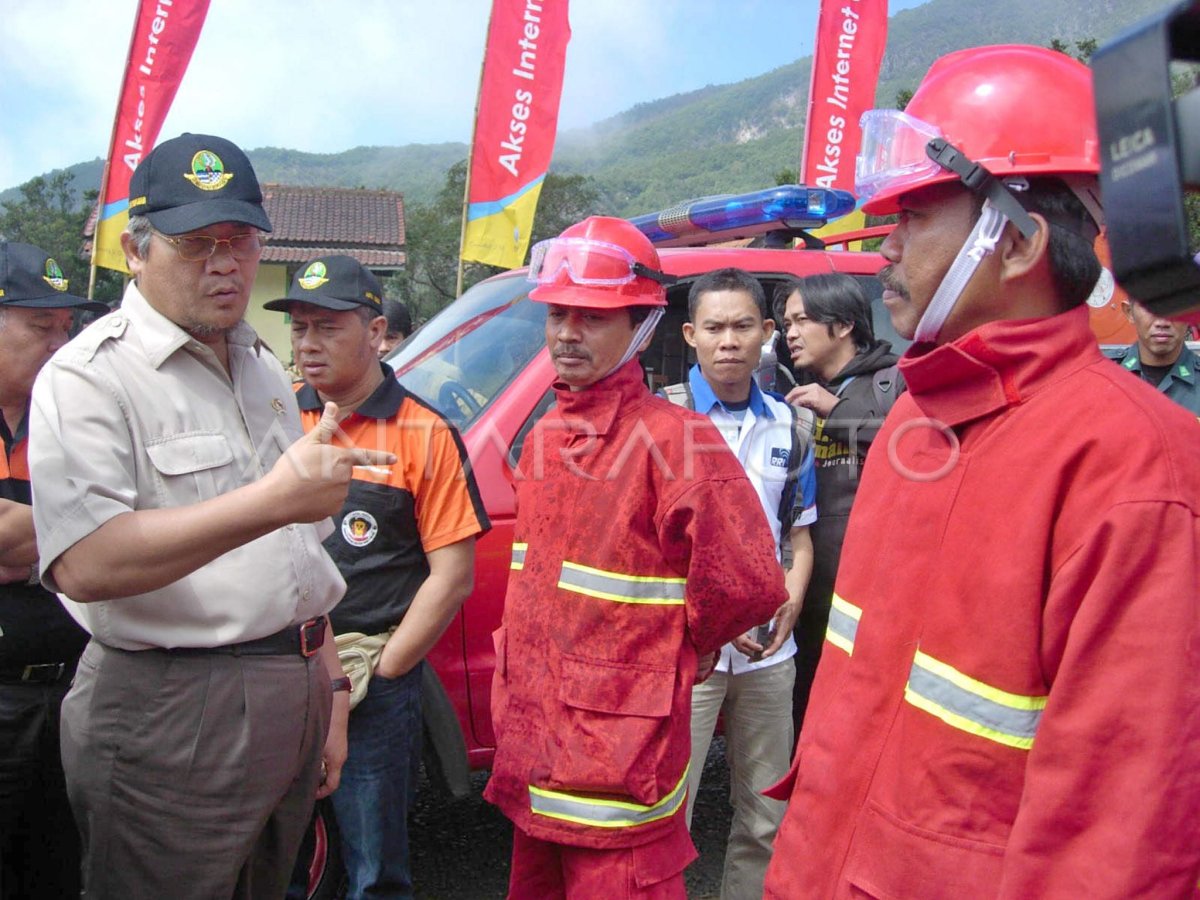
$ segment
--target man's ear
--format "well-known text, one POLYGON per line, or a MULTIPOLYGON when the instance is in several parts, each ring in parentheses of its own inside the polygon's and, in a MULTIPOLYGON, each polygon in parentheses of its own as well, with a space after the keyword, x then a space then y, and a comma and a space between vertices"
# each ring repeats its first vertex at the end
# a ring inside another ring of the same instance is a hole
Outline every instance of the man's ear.
POLYGON ((642 341, 636 352, 640 354, 645 352, 652 342, 656 330, 651 330, 649 334, 642 341))
POLYGON ((694 335, 695 331, 693 323, 689 321, 682 324, 682 332, 685 342, 690 346, 694 348, 696 347, 696 343, 694 335))
POLYGON ((377 353, 382 342, 387 332, 387 318, 381 315, 373 318, 367 325, 368 340, 373 351, 377 353))
POLYGON ((771 339, 775 332, 776 324, 773 318, 766 318, 763 323, 764 339, 764 343, 767 343, 771 339))
POLYGON ((998 250, 998 255, 1001 266, 1001 281, 1024 278, 1048 257, 1049 223, 1040 213, 1030 212, 1030 216, 1038 226, 1037 231, 1027 239, 1014 224, 1010 223, 1002 235, 998 250))
POLYGON ((140 273, 144 261, 137 255, 136 244, 132 236, 127 232, 123 231, 119 236, 121 246, 125 256, 127 266, 132 276, 137 277, 140 273))
POLYGON ((1127 299, 1123 299, 1120 304, 1120 307, 1125 316, 1130 323, 1134 323, 1132 303, 1127 299))

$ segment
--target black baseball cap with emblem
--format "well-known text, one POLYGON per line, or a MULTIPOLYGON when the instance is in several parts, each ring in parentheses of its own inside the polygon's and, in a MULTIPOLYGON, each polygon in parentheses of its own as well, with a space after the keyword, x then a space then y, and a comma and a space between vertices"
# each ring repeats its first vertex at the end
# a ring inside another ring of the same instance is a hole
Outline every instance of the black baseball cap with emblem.
POLYGON ((82 309, 98 312, 108 312, 108 306, 68 293, 69 283, 57 262, 39 247, 25 243, 0 241, 0 309, 7 307, 43 309, 82 309))
POLYGON ((383 291, 379 281, 366 267, 352 257, 344 255, 328 255, 311 260, 298 269, 286 297, 264 303, 264 309, 286 312, 292 302, 301 302, 336 311, 347 311, 361 306, 370 308, 382 316, 383 291))
POLYGON ((211 135, 186 133, 158 145, 141 161, 131 177, 129 189, 129 215, 145 215, 156 230, 169 235, 178 235, 223 222, 244 223, 266 232, 273 230, 262 205, 263 197, 256 175, 246 154, 229 140, 211 135))

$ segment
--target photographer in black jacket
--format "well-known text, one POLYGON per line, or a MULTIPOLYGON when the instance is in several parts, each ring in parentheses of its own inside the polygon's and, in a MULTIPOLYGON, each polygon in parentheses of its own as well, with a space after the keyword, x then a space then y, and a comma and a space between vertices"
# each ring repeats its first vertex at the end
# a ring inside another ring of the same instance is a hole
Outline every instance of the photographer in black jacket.
POLYGON ((818 518, 812 529, 814 568, 794 634, 798 646, 793 706, 795 728, 798 735, 823 643, 840 554, 850 511, 859 483, 861 467, 882 420, 902 388, 890 344, 874 337, 870 302, 855 279, 847 274, 834 273, 813 275, 781 285, 774 298, 774 314, 781 324, 794 368, 817 379, 791 389, 786 398, 790 404, 811 409, 815 415, 815 443, 818 518))

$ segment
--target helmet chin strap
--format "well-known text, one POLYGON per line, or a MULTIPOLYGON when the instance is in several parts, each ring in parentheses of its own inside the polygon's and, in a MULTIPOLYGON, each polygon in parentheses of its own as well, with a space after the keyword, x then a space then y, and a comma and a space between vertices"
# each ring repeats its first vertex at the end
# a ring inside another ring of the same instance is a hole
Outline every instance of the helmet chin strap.
POLYGON ((968 236, 922 315, 915 330, 914 342, 931 342, 935 341, 966 286, 984 259, 993 252, 1009 218, 988 200, 984 202, 981 213, 972 231, 968 236))
POLYGON ((1019 178, 1010 185, 1006 184, 945 139, 932 138, 926 145, 926 155, 940 166, 956 175, 965 187, 984 198, 981 214, 923 314, 915 331, 914 340, 920 342, 934 342, 966 286, 982 261, 994 251, 1007 223, 1011 221, 1026 239, 1031 238, 1038 231, 1038 225, 1018 201, 1015 191, 1028 189, 1028 182, 1019 178))
POLYGON ((666 310, 662 307, 654 307, 646 318, 641 322, 635 331, 623 356, 602 378, 606 378, 626 364, 637 352, 642 343, 652 333, 666 310))

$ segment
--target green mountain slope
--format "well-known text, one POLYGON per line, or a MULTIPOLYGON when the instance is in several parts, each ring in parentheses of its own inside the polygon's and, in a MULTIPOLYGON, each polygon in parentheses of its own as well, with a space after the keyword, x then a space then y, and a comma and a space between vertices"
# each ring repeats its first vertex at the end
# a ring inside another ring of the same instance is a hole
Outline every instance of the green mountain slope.
MULTIPOLYGON (((626 215, 648 212, 691 197, 754 190, 772 185, 777 171, 798 168, 812 57, 805 57, 760 76, 731 85, 713 86, 639 105, 587 128, 560 133, 552 167, 557 173, 590 175, 596 180, 604 208, 596 211, 626 215)), ((877 92, 878 105, 893 106, 898 90, 915 88, 933 59, 951 50, 983 44, 1017 42, 1046 46, 1055 38, 1069 43, 1091 37, 1103 42, 1164 5, 1165 0, 931 0, 923 6, 897 13, 890 19, 888 43, 877 92)), ((464 143, 392 147, 360 147, 336 154, 316 154, 270 147, 249 152, 262 180, 294 184, 399 189, 410 205, 432 202, 450 165, 467 155, 464 143)), ((72 166, 79 191, 99 185, 99 160, 72 166)), ((16 194, 12 189, 0 194, 0 203, 16 194)), ((730 52, 753 52, 739 46, 730 52)))
MULTIPOLYGON (((812 58, 806 56, 794 63, 737 84, 704 90, 641 106, 627 114, 598 123, 584 131, 561 134, 554 164, 557 169, 594 176, 617 214, 629 215, 654 210, 686 198, 714 193, 747 191, 772 185, 777 171, 799 167, 812 58)), ((925 5, 893 15, 889 22, 888 49, 881 68, 876 104, 891 107, 899 90, 916 88, 932 61, 954 49, 996 43, 1029 43, 1045 46, 1054 38, 1070 43, 1091 37, 1103 42, 1162 6, 1162 0, 1011 0, 991 4, 978 0, 933 0, 925 5)))

